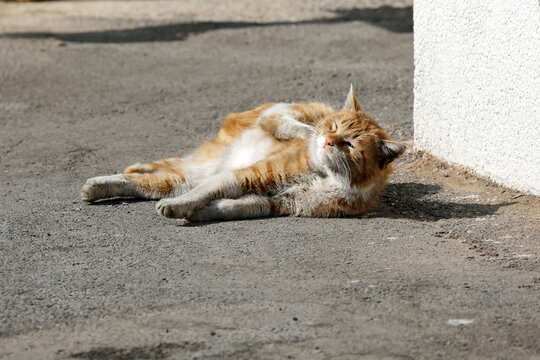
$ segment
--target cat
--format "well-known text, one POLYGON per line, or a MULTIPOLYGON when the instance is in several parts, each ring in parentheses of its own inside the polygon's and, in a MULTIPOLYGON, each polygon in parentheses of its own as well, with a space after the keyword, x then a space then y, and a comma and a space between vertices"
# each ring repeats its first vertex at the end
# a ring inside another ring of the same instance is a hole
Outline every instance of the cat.
POLYGON ((377 200, 392 172, 392 162, 406 150, 404 145, 391 141, 383 129, 362 110, 351 85, 344 107, 339 112, 322 103, 269 103, 252 110, 227 116, 215 139, 204 143, 185 159, 172 158, 145 164, 138 163, 129 167, 121 174, 89 178, 82 189, 82 200, 91 203, 104 199, 128 198, 162 199, 156 204, 157 213, 169 218, 182 218, 192 222, 199 221, 224 220, 287 215, 322 217, 356 216, 363 213, 377 200))

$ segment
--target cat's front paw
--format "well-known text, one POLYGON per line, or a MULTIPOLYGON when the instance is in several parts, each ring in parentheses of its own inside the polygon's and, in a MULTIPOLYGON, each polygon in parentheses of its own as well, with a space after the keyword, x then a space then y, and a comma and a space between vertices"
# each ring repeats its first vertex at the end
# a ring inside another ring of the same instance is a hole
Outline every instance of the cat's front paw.
POLYGON ((157 204, 156 207, 157 212, 161 215, 170 218, 188 218, 192 216, 192 214, 200 208, 196 201, 189 200, 182 197, 176 198, 168 198, 160 200, 157 204))
POLYGON ((310 139, 314 132, 314 128, 310 126, 306 125, 306 126, 299 128, 297 133, 297 137, 305 139, 310 139))

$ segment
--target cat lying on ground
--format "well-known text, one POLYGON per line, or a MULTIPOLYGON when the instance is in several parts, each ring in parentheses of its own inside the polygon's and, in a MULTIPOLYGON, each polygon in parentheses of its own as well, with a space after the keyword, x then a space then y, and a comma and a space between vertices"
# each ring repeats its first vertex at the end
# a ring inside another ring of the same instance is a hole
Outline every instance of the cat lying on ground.
POLYGON ((342 111, 335 111, 326 105, 318 103, 303 103, 299 104, 271 103, 246 112, 228 115, 216 138, 203 144, 185 159, 173 158, 146 164, 136 164, 129 167, 121 174, 90 178, 82 188, 82 200, 91 203, 102 199, 127 198, 161 199, 156 206, 158 213, 169 218, 183 218, 193 221, 226 220, 270 216, 288 215, 322 217, 353 216, 365 212, 380 195, 392 171, 391 162, 404 152, 405 146, 392 141, 378 124, 362 111, 352 87, 342 111))

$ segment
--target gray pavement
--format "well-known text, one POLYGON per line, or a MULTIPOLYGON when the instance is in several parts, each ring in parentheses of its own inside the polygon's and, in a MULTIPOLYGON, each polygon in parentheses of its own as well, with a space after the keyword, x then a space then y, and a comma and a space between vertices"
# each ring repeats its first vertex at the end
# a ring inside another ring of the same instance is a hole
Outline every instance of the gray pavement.
POLYGON ((540 199, 499 186, 468 171, 411 150, 398 162, 391 182, 376 206, 363 217, 347 219, 278 218, 191 225, 157 216, 154 202, 119 201, 90 206, 80 202, 80 188, 88 177, 117 173, 131 163, 181 155, 216 133, 224 116, 270 101, 325 101, 339 107, 351 82, 355 84, 363 108, 382 124, 394 138, 412 144, 413 49, 412 10, 408 1, 342 1, 272 2, 267 8, 244 1, 209 1, 198 8, 195 2, 159 1, 80 1, 0 5, 0 359, 284 359, 540 359, 540 199))

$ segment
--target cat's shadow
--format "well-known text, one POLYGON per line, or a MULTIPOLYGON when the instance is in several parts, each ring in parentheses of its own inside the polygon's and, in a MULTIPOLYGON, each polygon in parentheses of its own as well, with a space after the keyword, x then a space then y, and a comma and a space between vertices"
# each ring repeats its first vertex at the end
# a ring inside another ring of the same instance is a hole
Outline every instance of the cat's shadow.
POLYGON ((125 205, 125 204, 149 202, 150 200, 146 199, 132 198, 112 198, 108 199, 105 199, 96 201, 89 204, 87 205, 96 206, 100 206, 119 205, 125 205))
MULTIPOLYGON (((375 205, 365 214, 357 217, 360 220, 364 218, 385 218, 408 219, 419 221, 427 221, 431 222, 446 219, 475 218, 493 214, 497 212, 500 207, 511 205, 512 203, 485 204, 479 203, 469 203, 436 199, 437 195, 441 190, 441 186, 434 184, 427 184, 407 182, 408 183, 392 183, 388 184, 375 205)), ((222 221, 205 222, 195 223, 185 222, 182 226, 204 226, 222 222, 222 221)), ((238 220, 236 221, 257 220, 262 219, 260 218, 252 219, 238 220)), ((315 217, 313 220, 318 221, 315 217)))
MULTIPOLYGON (((365 215, 358 216, 358 219, 367 218, 398 218, 415 220, 420 221, 436 221, 446 219, 473 218, 491 215, 497 212, 500 207, 511 205, 512 203, 485 204, 479 203, 448 201, 437 199, 437 194, 442 190, 441 186, 434 184, 427 184, 407 182, 408 183, 391 183, 387 185, 380 197, 373 207, 369 209, 365 215)), ((112 205, 121 205, 127 203, 147 202, 149 200, 139 199, 110 199, 94 203, 95 206, 112 205)), ((181 226, 203 226, 222 222, 224 221, 193 222, 193 223, 185 221, 181 226)), ((249 219, 235 220, 238 221, 260 220, 264 218, 257 218, 253 219, 249 219)))
POLYGON ((441 186, 434 184, 427 184, 407 182, 408 183, 391 183, 387 185, 376 204, 372 207, 364 217, 373 218, 379 217, 394 218, 401 218, 422 221, 436 221, 445 219, 468 218, 475 218, 493 214, 497 212, 499 208, 510 205, 511 203, 488 204, 452 201, 445 201, 442 196, 437 196, 441 189, 441 186))

